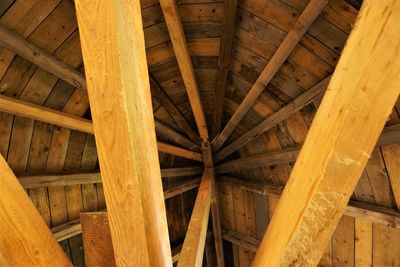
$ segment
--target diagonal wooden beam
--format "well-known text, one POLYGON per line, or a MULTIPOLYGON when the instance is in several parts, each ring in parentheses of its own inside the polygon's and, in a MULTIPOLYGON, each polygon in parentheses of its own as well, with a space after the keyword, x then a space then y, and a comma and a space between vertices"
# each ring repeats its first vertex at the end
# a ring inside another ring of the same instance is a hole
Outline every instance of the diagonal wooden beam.
POLYGON ((151 88, 152 96, 158 100, 168 113, 173 119, 179 128, 182 129, 191 140, 198 145, 201 145, 201 140, 198 135, 193 129, 179 110, 175 105, 171 99, 158 82, 150 72, 149 78, 150 76, 150 84, 151 88))
POLYGON ((213 181, 212 177, 213 175, 211 168, 206 168, 204 171, 193 210, 189 224, 188 229, 181 252, 180 258, 178 263, 178 267, 189 266, 194 266, 198 267, 202 266, 208 222, 210 210, 213 181))
MULTIPOLYGON (((44 122, 66 128, 84 132, 90 134, 94 134, 93 125, 91 121, 78 116, 72 115, 45 107, 29 103, 24 101, 0 95, 0 111, 44 122)), ((160 142, 158 142, 158 150, 161 152, 175 155, 194 160, 202 161, 202 154, 171 145, 160 142)), ((167 128, 158 124, 157 128, 164 130, 167 128)), ((173 134, 169 135, 177 140, 177 134, 173 134)), ((171 133, 171 129, 167 130, 171 133)))
POLYGON ((117 265, 132 266, 172 266, 172 261, 167 222, 158 157, 146 56, 141 11, 139 1, 99 0, 79 0, 75 1, 90 103, 99 158, 115 257, 117 265))
MULTIPOLYGON (((352 217, 395 228, 400 229, 400 212, 396 210, 374 205, 360 202, 356 201, 349 201, 347 206, 344 211, 344 215, 352 217)), ((264 182, 260 182, 249 179, 240 178, 229 176, 219 176, 217 182, 222 183, 229 184, 238 188, 249 191, 254 193, 263 195, 272 196, 279 198, 283 192, 284 186, 264 182)))
POLYGON ((190 140, 185 136, 175 130, 164 123, 160 121, 155 118, 155 127, 157 134, 159 134, 164 137, 165 137, 170 140, 177 144, 190 150, 192 150, 200 146, 196 144, 190 140))
POLYGON ((224 101, 225 93, 227 85, 228 80, 229 64, 231 59, 232 49, 234 39, 234 35, 235 23, 237 6, 238 0, 232 0, 230 1, 224 1, 224 17, 222 25, 221 39, 218 63, 217 81, 216 86, 215 103, 213 116, 212 135, 214 138, 220 133, 222 120, 224 101))
POLYGON ((4 25, 0 24, 0 45, 12 51, 42 68, 47 71, 60 78, 77 88, 82 90, 86 90, 86 83, 84 75, 62 61, 45 50, 40 48, 6 28, 4 25))
POLYGON ((0 154, 0 246, 0 262, 2 266, 73 266, 50 232, 48 227, 11 170, 2 156, 0 154))
POLYGON ((205 116, 201 101, 199 90, 196 79, 192 63, 179 14, 175 0, 160 0, 160 3, 168 29, 171 39, 177 60, 191 105, 198 130, 201 138, 205 141, 209 138, 205 116))
POLYGON ((400 34, 398 27, 400 20, 400 2, 388 0, 383 1, 365 0, 356 23, 336 68, 289 179, 252 265, 257 266, 285 266, 295 264, 301 266, 315 266, 320 259, 332 235, 352 193, 359 179, 398 97, 400 92, 400 62, 393 60, 393 55, 397 54, 400 46, 400 34))
POLYGON ((327 87, 330 77, 324 79, 308 90, 299 96, 291 102, 274 113, 265 119, 259 124, 255 127, 248 131, 231 143, 224 147, 216 154, 215 159, 217 163, 222 160, 253 140, 257 137, 292 115, 316 99, 320 98, 327 87))
POLYGON ((329 0, 311 0, 283 41, 254 84, 238 108, 232 116, 223 130, 213 143, 213 150, 218 151, 222 146, 249 110, 267 85, 278 71, 281 66, 299 42, 307 30, 318 16, 329 0))

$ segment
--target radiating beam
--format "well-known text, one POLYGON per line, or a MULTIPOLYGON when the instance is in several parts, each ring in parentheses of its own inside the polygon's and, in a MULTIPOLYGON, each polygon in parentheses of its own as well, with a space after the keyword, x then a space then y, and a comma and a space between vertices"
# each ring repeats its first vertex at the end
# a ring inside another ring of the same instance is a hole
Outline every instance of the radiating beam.
POLYGON ((24 58, 56 76, 62 79, 68 83, 79 89, 86 90, 86 83, 85 78, 82 73, 71 67, 60 60, 56 57, 49 53, 45 50, 40 48, 14 33, 6 28, 4 25, 0 24, 0 45, 14 52, 24 58))
POLYGON ((295 264, 301 266, 315 266, 319 261, 332 235, 352 193, 376 144, 386 122, 400 93, 400 62, 392 59, 398 53, 400 45, 400 34, 398 27, 400 20, 400 2, 388 0, 381 1, 365 0, 354 27, 311 126, 304 144, 258 251, 253 262, 252 266, 289 266, 295 264))
POLYGON ((238 108, 232 116, 223 130, 214 142, 213 145, 213 150, 218 151, 222 146, 255 102, 267 85, 271 80, 299 42, 307 30, 318 16, 329 0, 311 0, 283 41, 254 84, 238 108))
POLYGON ((164 107, 167 112, 172 118, 178 127, 183 130, 186 134, 192 141, 198 145, 201 145, 201 140, 198 135, 189 124, 186 119, 180 111, 175 105, 171 99, 158 82, 150 73, 150 82, 151 90, 153 98, 157 99, 160 104, 164 107))
MULTIPOLYGON (((0 111, 28 118, 71 129, 83 132, 90 134, 94 134, 93 125, 91 121, 80 117, 55 110, 16 99, 1 95, 0 96, 0 111)), ((158 150, 161 152, 175 155, 194 160, 201 161, 202 157, 200 153, 195 152, 161 142, 158 142, 158 150)), ((162 126, 158 126, 157 128, 164 127, 162 126)))
POLYGON ((324 79, 308 90, 296 98, 291 102, 280 109, 265 119, 259 124, 255 127, 248 131, 231 143, 224 147, 219 151, 215 157, 215 159, 217 162, 222 160, 253 140, 257 137, 292 115, 316 99, 320 98, 327 87, 330 77, 324 79))
POLYGON ((198 193, 192 213, 187 232, 183 245, 179 261, 178 262, 178 267, 190 266, 194 266, 198 267, 202 266, 208 222, 210 210, 212 186, 213 186, 212 169, 208 168, 204 170, 204 171, 198 193))
MULTIPOLYGON (((349 202, 343 213, 344 215, 364 220, 369 221, 373 223, 380 224, 390 227, 400 229, 400 213, 396 210, 374 205, 360 202, 356 201, 349 201, 349 202)), ((220 176, 217 182, 222 183, 229 184, 238 188, 249 191, 255 193, 263 195, 271 196, 279 198, 283 192, 284 186, 268 183, 260 182, 249 179, 240 178, 229 176, 220 176)))
POLYGON ((222 27, 220 48, 218 62, 217 82, 216 84, 215 103, 213 117, 212 131, 213 137, 217 136, 220 132, 223 112, 225 92, 226 90, 228 79, 229 65, 231 58, 234 35, 235 23, 237 6, 238 0, 231 0, 229 1, 224 1, 224 18, 222 23, 222 27))
POLYGON ((75 0, 90 103, 105 195, 116 264, 122 266, 172 266, 172 261, 167 222, 158 157, 146 56, 141 11, 139 1, 99 0, 75 0))
POLYGON ((155 120, 155 127, 157 134, 162 135, 160 136, 165 137, 168 139, 181 146, 190 150, 192 150, 199 146, 200 145, 196 144, 180 133, 179 133, 174 129, 170 127, 164 123, 156 119, 155 120))
POLYGON ((201 138, 205 141, 209 138, 205 116, 201 101, 199 90, 196 79, 187 44, 177 6, 174 0, 160 0, 160 3, 168 29, 171 39, 177 60, 191 105, 198 130, 201 138))
POLYGON ((52 235, 48 227, 11 170, 2 156, 0 154, 0 251, 0 262, 5 266, 73 266, 52 235))

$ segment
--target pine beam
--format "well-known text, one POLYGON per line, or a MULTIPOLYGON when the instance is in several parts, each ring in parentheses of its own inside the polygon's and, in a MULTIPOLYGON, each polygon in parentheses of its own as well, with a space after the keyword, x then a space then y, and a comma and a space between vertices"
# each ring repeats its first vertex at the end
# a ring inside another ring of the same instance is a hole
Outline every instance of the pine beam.
POLYGON ((150 83, 152 95, 164 107, 167 112, 173 119, 178 127, 183 130, 190 139, 195 143, 199 145, 202 142, 198 135, 193 129, 179 110, 175 105, 171 99, 158 82, 150 72, 150 83))
POLYGON ((222 146, 255 102, 264 89, 278 71, 284 62, 289 56, 293 50, 300 41, 307 30, 318 16, 329 0, 311 0, 281 44, 258 78, 238 108, 232 116, 222 131, 213 144, 213 150, 218 151, 222 146))
POLYGON ((86 83, 85 78, 82 73, 71 67, 60 60, 56 57, 49 53, 45 50, 40 48, 21 37, 9 30, 3 25, 0 24, 0 45, 12 51, 20 56, 37 65, 47 71, 58 77, 77 88, 82 90, 86 90, 86 83))
POLYGON ((79 0, 75 1, 90 103, 99 158, 115 257, 117 266, 172 266, 172 260, 164 201, 158 157, 146 56, 141 11, 139 1, 97 0, 79 0))
POLYGON ((265 119, 259 124, 255 127, 248 131, 231 143, 224 147, 219 151, 215 157, 215 159, 217 162, 222 160, 253 140, 257 137, 292 115, 310 103, 322 96, 329 82, 330 77, 324 79, 308 90, 296 98, 291 102, 274 113, 265 119))
POLYGON ((48 227, 24 190, 2 156, 0 154, 0 226, 0 263, 5 266, 73 266, 52 235, 48 227))
POLYGON ((202 266, 204 251, 206 237, 210 210, 213 181, 212 176, 212 170, 207 167, 204 171, 191 217, 189 224, 188 229, 183 245, 179 261, 178 262, 178 267, 189 266, 194 266, 198 267, 202 266))
MULTIPOLYGON (((0 95, 0 111, 44 122, 66 128, 83 132, 90 134, 94 134, 93 125, 91 121, 78 116, 72 115, 45 107, 33 104, 23 101, 5 96, 0 95)), ((202 161, 202 154, 161 142, 157 142, 159 152, 166 153, 198 161, 202 161)), ((165 126, 158 126, 157 129, 166 130, 165 126)), ((168 132, 172 132, 171 128, 168 132)), ((176 137, 176 135, 172 135, 172 137, 176 137)))
POLYGON ((284 266, 296 264, 302 266, 316 266, 324 251, 349 200, 398 97, 400 92, 400 63, 392 58, 397 54, 400 46, 400 33, 398 27, 400 20, 400 2, 388 0, 383 1, 365 0, 354 27, 324 96, 292 172, 252 265, 257 266, 284 266))
POLYGON ((232 0, 230 1, 224 1, 224 17, 222 25, 221 39, 218 63, 217 79, 214 110, 213 119, 212 131, 213 137, 217 136, 220 132, 223 112, 224 100, 228 79, 229 65, 231 57, 234 38, 235 23, 237 6, 238 0, 232 0))
POLYGON ((203 141, 207 141, 209 137, 207 127, 205 116, 201 101, 199 90, 194 71, 186 40, 177 6, 174 0, 160 0, 160 3, 168 29, 171 39, 177 60, 191 105, 198 130, 203 141))
POLYGON ((170 127, 164 123, 156 119, 155 120, 155 127, 157 134, 162 135, 160 136, 165 137, 169 140, 170 140, 179 145, 190 150, 192 150, 200 146, 196 144, 180 133, 179 133, 174 129, 170 127))

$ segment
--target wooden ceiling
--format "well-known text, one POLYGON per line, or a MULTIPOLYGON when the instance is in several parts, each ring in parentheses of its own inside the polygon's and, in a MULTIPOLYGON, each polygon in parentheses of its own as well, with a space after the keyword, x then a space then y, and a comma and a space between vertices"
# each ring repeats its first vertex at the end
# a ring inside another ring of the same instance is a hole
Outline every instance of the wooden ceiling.
MULTIPOLYGON (((176 247, 182 244, 191 215, 202 170, 201 139, 217 144, 214 155, 219 191, 225 258, 226 265, 249 266, 277 204, 282 189, 288 179, 300 147, 304 142, 327 83, 337 64, 361 5, 359 0, 330 0, 314 21, 311 11, 304 16, 305 21, 297 22, 310 0, 239 0, 226 3, 222 0, 177 0, 178 8, 190 57, 185 52, 179 36, 170 37, 172 22, 165 18, 159 0, 141 0, 142 17, 160 162, 165 190, 170 194, 166 203, 169 233, 172 246, 176 247), (241 105, 246 96, 258 84, 259 78, 263 81, 245 113, 234 116, 239 120, 230 121, 237 110, 246 110, 241 105), (193 64, 193 73, 181 73, 182 65, 193 64), (197 109, 199 98, 204 111, 204 118, 197 109), (186 89, 197 87, 189 82, 193 79, 197 82, 198 92, 186 89), (227 124, 233 127, 224 129, 227 124)), ((70 0, 8 0, 0 3, 0 94, 0 151, 13 171, 20 179, 34 204, 46 222, 58 236, 61 245, 76 265, 83 265, 82 240, 76 227, 80 212, 105 209, 103 189, 99 176, 99 166, 87 93, 82 54, 74 2, 70 0), (14 51, 25 41, 33 46, 26 57, 14 51), (60 69, 62 73, 46 71, 46 67, 60 69), (72 114, 71 122, 64 120, 72 114), (26 103, 32 104, 30 109, 26 107, 26 103), (54 57, 59 60, 55 66, 54 57), (77 176, 69 175, 78 172, 77 176)), ((400 101, 398 101, 352 195, 351 200, 321 261, 321 266, 400 266, 400 160, 400 101)), ((214 259, 210 247, 206 245, 206 260, 211 263, 214 259)))

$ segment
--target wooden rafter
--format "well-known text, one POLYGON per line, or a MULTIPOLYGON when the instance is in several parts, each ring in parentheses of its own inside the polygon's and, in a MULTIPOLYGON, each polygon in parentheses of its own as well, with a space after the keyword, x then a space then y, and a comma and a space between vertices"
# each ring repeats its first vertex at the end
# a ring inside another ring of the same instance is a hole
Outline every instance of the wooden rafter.
POLYGON ((265 119, 259 124, 255 127, 245 133, 231 143, 224 147, 219 151, 215 157, 215 159, 217 162, 222 160, 246 144, 250 142, 260 135, 264 133, 276 125, 292 115, 313 101, 321 97, 327 86, 330 79, 330 77, 324 79, 289 103, 265 119))
POLYGON ((48 227, 22 187, 2 156, 0 154, 0 226, 0 264, 4 266, 52 266, 56 265, 63 266, 73 266, 52 235, 48 227))
MULTIPOLYGON (((386 208, 374 205, 355 201, 349 201, 349 202, 343 213, 344 215, 352 217, 395 228, 400 229, 400 214, 397 210, 391 209, 386 208)), ((229 176, 220 176, 217 183, 228 184, 257 194, 271 196, 279 198, 281 196, 284 186, 263 182, 258 182, 250 179, 240 178, 229 176)))
POLYGON ((219 205, 218 190, 217 185, 215 182, 214 167, 212 155, 212 149, 211 145, 208 141, 207 143, 203 143, 202 150, 203 154, 204 168, 210 168, 213 174, 212 177, 213 182, 212 183, 212 192, 211 199, 212 197, 211 208, 212 222, 214 238, 215 247, 217 262, 217 266, 221 267, 225 266, 222 240, 221 227, 220 216, 219 205))
POLYGON ((157 133, 179 145, 188 149, 192 150, 199 146, 193 142, 186 137, 181 134, 174 129, 170 127, 164 123, 156 119, 155 120, 155 128, 157 133))
POLYGON ((281 66, 291 53, 296 46, 300 41, 307 30, 318 16, 329 0, 311 0, 281 44, 256 81, 238 108, 232 116, 220 134, 213 143, 213 150, 216 151, 220 150, 222 146, 255 102, 264 89, 278 71, 281 66))
POLYGON ((283 266, 295 264, 302 266, 315 266, 320 259, 348 202, 398 97, 400 92, 400 62, 393 60, 393 55, 397 54, 400 46, 400 34, 398 27, 400 20, 400 3, 396 1, 383 1, 365 0, 358 17, 357 22, 349 38, 305 141, 262 242, 253 262, 253 266, 283 266))
POLYGON ((164 108, 173 119, 179 128, 182 129, 191 140, 198 145, 202 142, 198 135, 193 129, 179 110, 165 91, 154 77, 150 74, 150 84, 153 97, 157 99, 164 108))
MULTIPOLYGON (((0 111, 40 121, 59 126, 83 132, 90 134, 94 134, 93 125, 91 121, 80 117, 62 112, 16 99, 0 95, 0 111)), ((158 148, 160 152, 171 154, 194 160, 201 161, 202 155, 199 153, 171 145, 162 142, 158 142, 158 148)), ((175 134, 172 129, 166 130, 166 126, 157 123, 157 129, 162 129, 162 131, 175 140, 180 140, 178 137, 179 134, 175 134)))
POLYGON ((221 39, 218 63, 217 80, 216 87, 215 102, 213 118, 212 131, 213 137, 217 136, 220 132, 223 112, 224 100, 228 79, 229 65, 231 58, 234 35, 235 23, 237 6, 238 0, 232 0, 230 1, 224 1, 224 17, 222 25, 221 39))
MULTIPOLYGON (((300 151, 300 147, 290 147, 282 150, 253 155, 233 160, 228 161, 215 166, 216 173, 227 173, 231 172, 247 170, 271 166, 279 164, 288 164, 296 161, 297 158, 300 151)), ((377 146, 385 146, 397 144, 400 144, 400 124, 385 127, 382 133, 377 142, 377 146)))
POLYGON ((146 266, 172 266, 172 260, 164 201, 162 197, 162 187, 153 117, 141 12, 139 1, 96 1, 80 0, 75 2, 88 87, 88 91, 100 164, 115 257, 117 265, 146 266), (98 23, 101 17, 103 23, 98 23))
POLYGON ((161 6, 171 39, 177 60, 191 105, 198 130, 201 138, 205 141, 209 138, 205 116, 201 101, 199 90, 196 79, 190 55, 178 10, 175 0, 160 0, 161 6))
POLYGON ((213 181, 213 173, 211 168, 206 168, 204 171, 193 210, 185 239, 183 245, 178 265, 179 267, 188 266, 202 266, 203 257, 210 209, 213 181))
POLYGON ((3 46, 35 64, 47 71, 62 79, 75 87, 79 89, 86 90, 86 83, 85 78, 82 73, 69 66, 45 50, 40 48, 21 37, 9 30, 4 26, 0 24, 0 45, 3 46))

